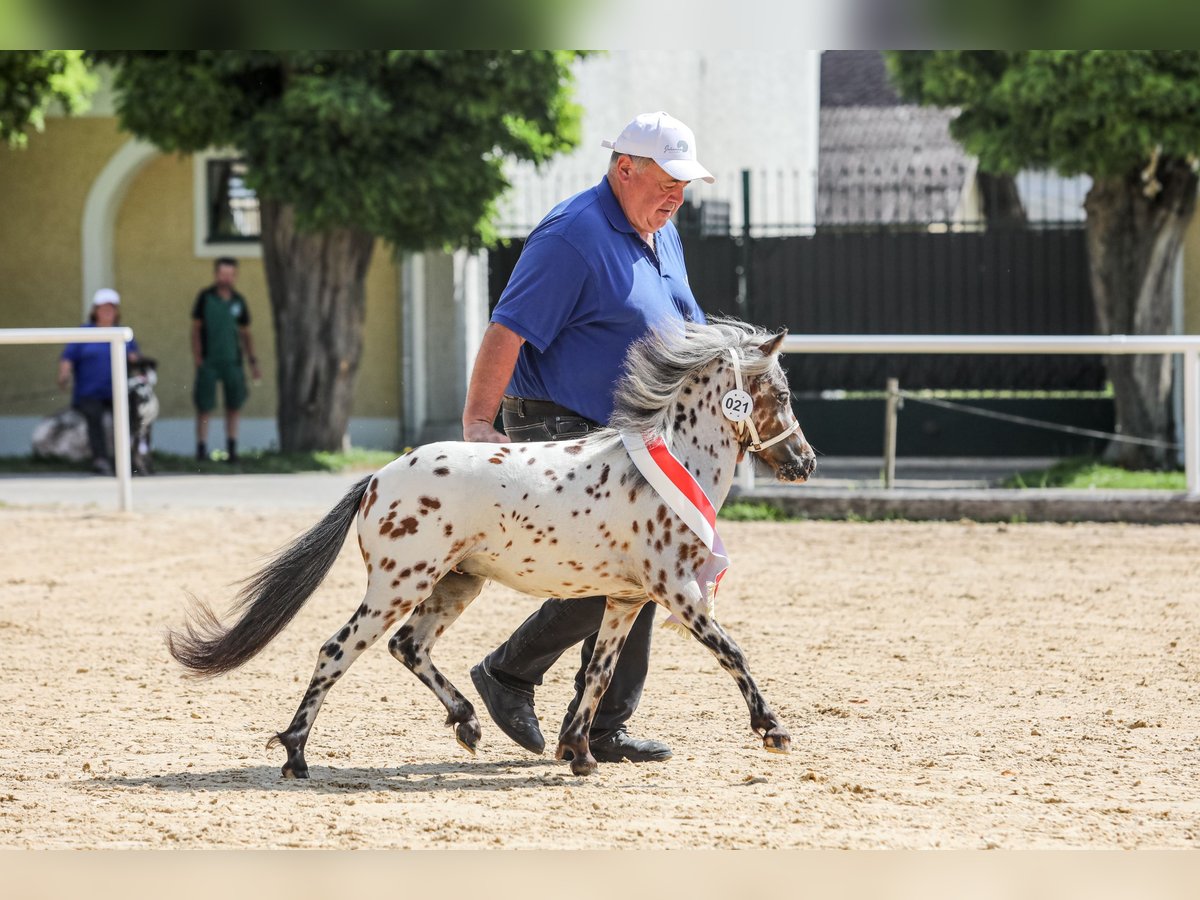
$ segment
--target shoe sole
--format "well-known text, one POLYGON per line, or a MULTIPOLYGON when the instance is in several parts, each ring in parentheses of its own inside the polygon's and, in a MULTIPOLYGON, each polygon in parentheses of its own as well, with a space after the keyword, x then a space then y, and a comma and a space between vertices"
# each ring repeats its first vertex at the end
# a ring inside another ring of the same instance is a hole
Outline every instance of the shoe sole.
POLYGON ((488 699, 488 695, 483 678, 483 671, 481 665, 477 665, 470 670, 471 679, 490 717, 496 726, 510 739, 529 752, 540 756, 544 754, 545 743, 539 748, 528 744, 504 725, 491 708, 488 699))

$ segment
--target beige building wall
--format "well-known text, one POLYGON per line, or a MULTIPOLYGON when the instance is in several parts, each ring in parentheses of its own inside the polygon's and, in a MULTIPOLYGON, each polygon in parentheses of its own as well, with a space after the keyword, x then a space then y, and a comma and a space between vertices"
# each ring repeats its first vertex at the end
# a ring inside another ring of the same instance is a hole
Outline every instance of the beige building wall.
MULTIPOLYGON (((0 328, 73 327, 81 323, 81 226, 84 207, 91 185, 111 156, 129 139, 117 129, 114 118, 48 119, 44 133, 32 132, 26 149, 12 150, 0 144, 0 297, 0 328)), ((59 394, 54 385, 56 362, 62 348, 47 346, 0 346, 0 416, 40 415, 69 404, 69 395, 59 394)))
POLYGON ((1183 246, 1184 286, 1184 332, 1190 334, 1200 334, 1200 211, 1193 216, 1186 233, 1183 246))
MULTIPOLYGON (((92 183, 117 150, 129 140, 111 117, 48 120, 45 133, 33 135, 26 151, 0 151, 0 252, 0 328, 78 326, 81 318, 83 211, 92 183)), ((133 180, 118 211, 113 242, 114 285, 122 296, 122 323, 132 327, 143 352, 159 360, 161 419, 189 419, 193 414, 191 399, 193 371, 189 338, 191 306, 199 289, 211 281, 213 259, 195 255, 193 161, 189 155, 152 158, 133 180)), ((366 279, 366 324, 353 419, 376 419, 376 427, 401 420, 399 274, 391 248, 379 241, 366 279)), ((0 347, 0 417, 41 415, 69 404, 69 396, 54 389, 54 370, 61 347, 0 347)), ((240 259, 238 287, 250 305, 256 350, 265 377, 242 411, 247 419, 274 420, 276 405, 275 354, 271 312, 261 259, 248 257, 240 259)))

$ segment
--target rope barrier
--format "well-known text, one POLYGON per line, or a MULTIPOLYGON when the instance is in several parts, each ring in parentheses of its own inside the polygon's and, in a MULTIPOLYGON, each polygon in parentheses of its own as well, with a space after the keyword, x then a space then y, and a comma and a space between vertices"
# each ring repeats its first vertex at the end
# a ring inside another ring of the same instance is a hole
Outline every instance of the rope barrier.
POLYGON ((1067 433, 1076 435, 1169 449, 1179 449, 1180 445, 1175 442, 1129 436, 1049 422, 958 403, 922 396, 903 390, 898 393, 904 399, 987 418, 1067 433))

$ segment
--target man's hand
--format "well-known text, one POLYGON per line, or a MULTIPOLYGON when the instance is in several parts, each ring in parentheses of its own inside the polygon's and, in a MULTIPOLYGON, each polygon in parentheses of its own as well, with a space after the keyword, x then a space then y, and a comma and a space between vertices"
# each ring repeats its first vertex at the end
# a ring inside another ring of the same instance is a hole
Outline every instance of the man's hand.
POLYGON ((471 442, 510 443, 509 437, 495 430, 491 422, 475 421, 464 425, 464 441, 471 442))

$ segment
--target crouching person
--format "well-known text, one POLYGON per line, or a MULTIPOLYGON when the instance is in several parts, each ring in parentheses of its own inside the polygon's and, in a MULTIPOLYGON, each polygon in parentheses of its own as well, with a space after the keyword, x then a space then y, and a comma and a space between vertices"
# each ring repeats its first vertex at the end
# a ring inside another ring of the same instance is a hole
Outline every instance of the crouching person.
MULTIPOLYGON (((72 408, 82 415, 86 422, 93 471, 102 475, 114 475, 114 469, 104 426, 104 413, 111 412, 113 407, 110 351, 108 343, 72 343, 65 348, 60 359, 57 380, 59 387, 65 389, 72 382, 72 408)), ((112 327, 120 324, 120 297, 114 289, 102 288, 93 297, 89 319, 84 327, 112 327)), ((128 362, 136 362, 140 356, 135 340, 125 343, 128 362)), ((131 421, 131 430, 137 431, 137 423, 131 421)), ((131 418, 136 418, 136 411, 131 408, 131 418)))

